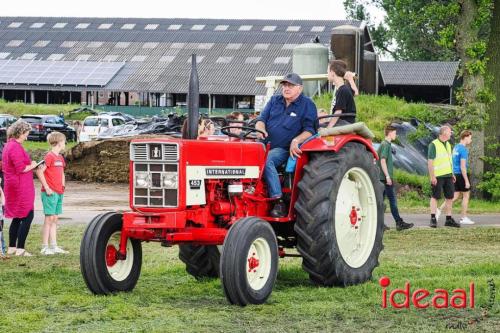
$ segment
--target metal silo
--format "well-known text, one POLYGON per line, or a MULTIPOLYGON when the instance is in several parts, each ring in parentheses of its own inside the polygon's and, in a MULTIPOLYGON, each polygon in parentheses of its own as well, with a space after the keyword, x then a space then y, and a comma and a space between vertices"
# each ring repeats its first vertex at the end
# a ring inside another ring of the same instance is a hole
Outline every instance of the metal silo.
MULTIPOLYGON (((321 44, 317 43, 308 43, 297 46, 293 50, 292 66, 294 72, 300 75, 323 74, 327 73, 328 59, 329 61, 328 55, 329 51, 328 48, 321 44)), ((318 87, 327 82, 323 79, 318 86, 318 81, 308 81, 304 82, 304 94, 310 97, 318 93, 318 87)))

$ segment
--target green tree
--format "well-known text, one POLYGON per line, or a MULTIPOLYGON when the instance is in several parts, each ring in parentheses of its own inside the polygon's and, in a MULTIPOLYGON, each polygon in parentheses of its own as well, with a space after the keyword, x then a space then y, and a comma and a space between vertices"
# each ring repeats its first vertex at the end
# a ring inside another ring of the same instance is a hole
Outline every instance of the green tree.
MULTIPOLYGON (((457 113, 461 128, 467 128, 475 130, 475 143, 472 152, 472 164, 473 184, 476 184, 483 171, 481 158, 484 154, 483 130, 488 120, 487 106, 495 99, 488 83, 490 78, 487 74, 487 64, 498 66, 499 59, 498 47, 487 54, 488 43, 492 43, 491 38, 496 39, 498 35, 490 37, 490 29, 498 30, 498 24, 493 26, 497 21, 491 19, 493 11, 494 0, 353 0, 345 0, 344 5, 349 16, 360 18, 364 15, 372 23, 370 16, 366 14, 370 6, 374 6, 385 11, 386 15, 382 23, 376 29, 385 31, 383 35, 385 40, 376 41, 375 45, 384 50, 380 45, 394 45, 394 59, 409 60, 461 60, 460 73, 463 80, 463 86, 457 93, 457 99, 461 107, 457 113), (489 57, 496 57, 488 62, 489 57)), ((499 113, 498 108, 490 111, 495 120, 499 113)), ((498 7, 500 1, 495 0, 498 7)))

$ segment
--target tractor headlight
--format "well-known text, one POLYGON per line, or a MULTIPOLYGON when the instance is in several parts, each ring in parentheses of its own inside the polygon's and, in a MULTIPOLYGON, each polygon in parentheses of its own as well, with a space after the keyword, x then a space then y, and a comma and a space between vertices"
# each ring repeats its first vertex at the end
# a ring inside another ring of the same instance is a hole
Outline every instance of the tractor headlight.
POLYGON ((136 172, 135 175, 135 187, 140 188, 146 188, 150 187, 151 183, 151 181, 148 172, 136 172))
POLYGON ((161 176, 163 176, 162 183, 163 187, 169 189, 177 189, 178 185, 178 177, 176 172, 166 172, 161 176))

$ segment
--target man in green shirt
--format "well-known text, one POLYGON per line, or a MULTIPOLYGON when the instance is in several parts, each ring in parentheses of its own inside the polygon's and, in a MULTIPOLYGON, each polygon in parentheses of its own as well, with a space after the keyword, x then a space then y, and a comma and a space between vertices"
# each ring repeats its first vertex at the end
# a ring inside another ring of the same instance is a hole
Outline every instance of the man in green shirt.
MULTIPOLYGON (((385 185, 384 193, 384 197, 387 196, 389 200, 391 212, 396 224, 396 230, 400 231, 406 229, 413 227, 413 223, 405 223, 399 214, 396 195, 394 190, 393 175, 393 161, 391 143, 396 137, 396 128, 388 125, 385 129, 385 140, 380 145, 377 152, 379 157, 377 163, 380 170, 380 180, 385 185)), ((384 223, 384 230, 390 229, 384 223)))

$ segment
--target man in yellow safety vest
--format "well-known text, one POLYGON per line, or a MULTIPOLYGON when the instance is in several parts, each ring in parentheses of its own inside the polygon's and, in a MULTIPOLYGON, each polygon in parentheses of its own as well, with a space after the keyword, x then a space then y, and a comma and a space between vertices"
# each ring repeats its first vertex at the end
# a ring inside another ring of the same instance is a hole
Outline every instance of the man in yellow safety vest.
POLYGON ((452 160, 452 148, 449 142, 452 131, 450 127, 445 125, 440 128, 439 137, 430 143, 428 147, 428 168, 432 190, 432 195, 430 201, 431 218, 430 225, 431 228, 437 228, 437 222, 436 216, 437 206, 437 202, 441 197, 441 193, 444 192, 445 202, 445 209, 446 217, 445 226, 452 227, 461 227, 451 216, 452 208, 452 203, 454 195, 454 188, 455 176, 453 175, 452 160))

